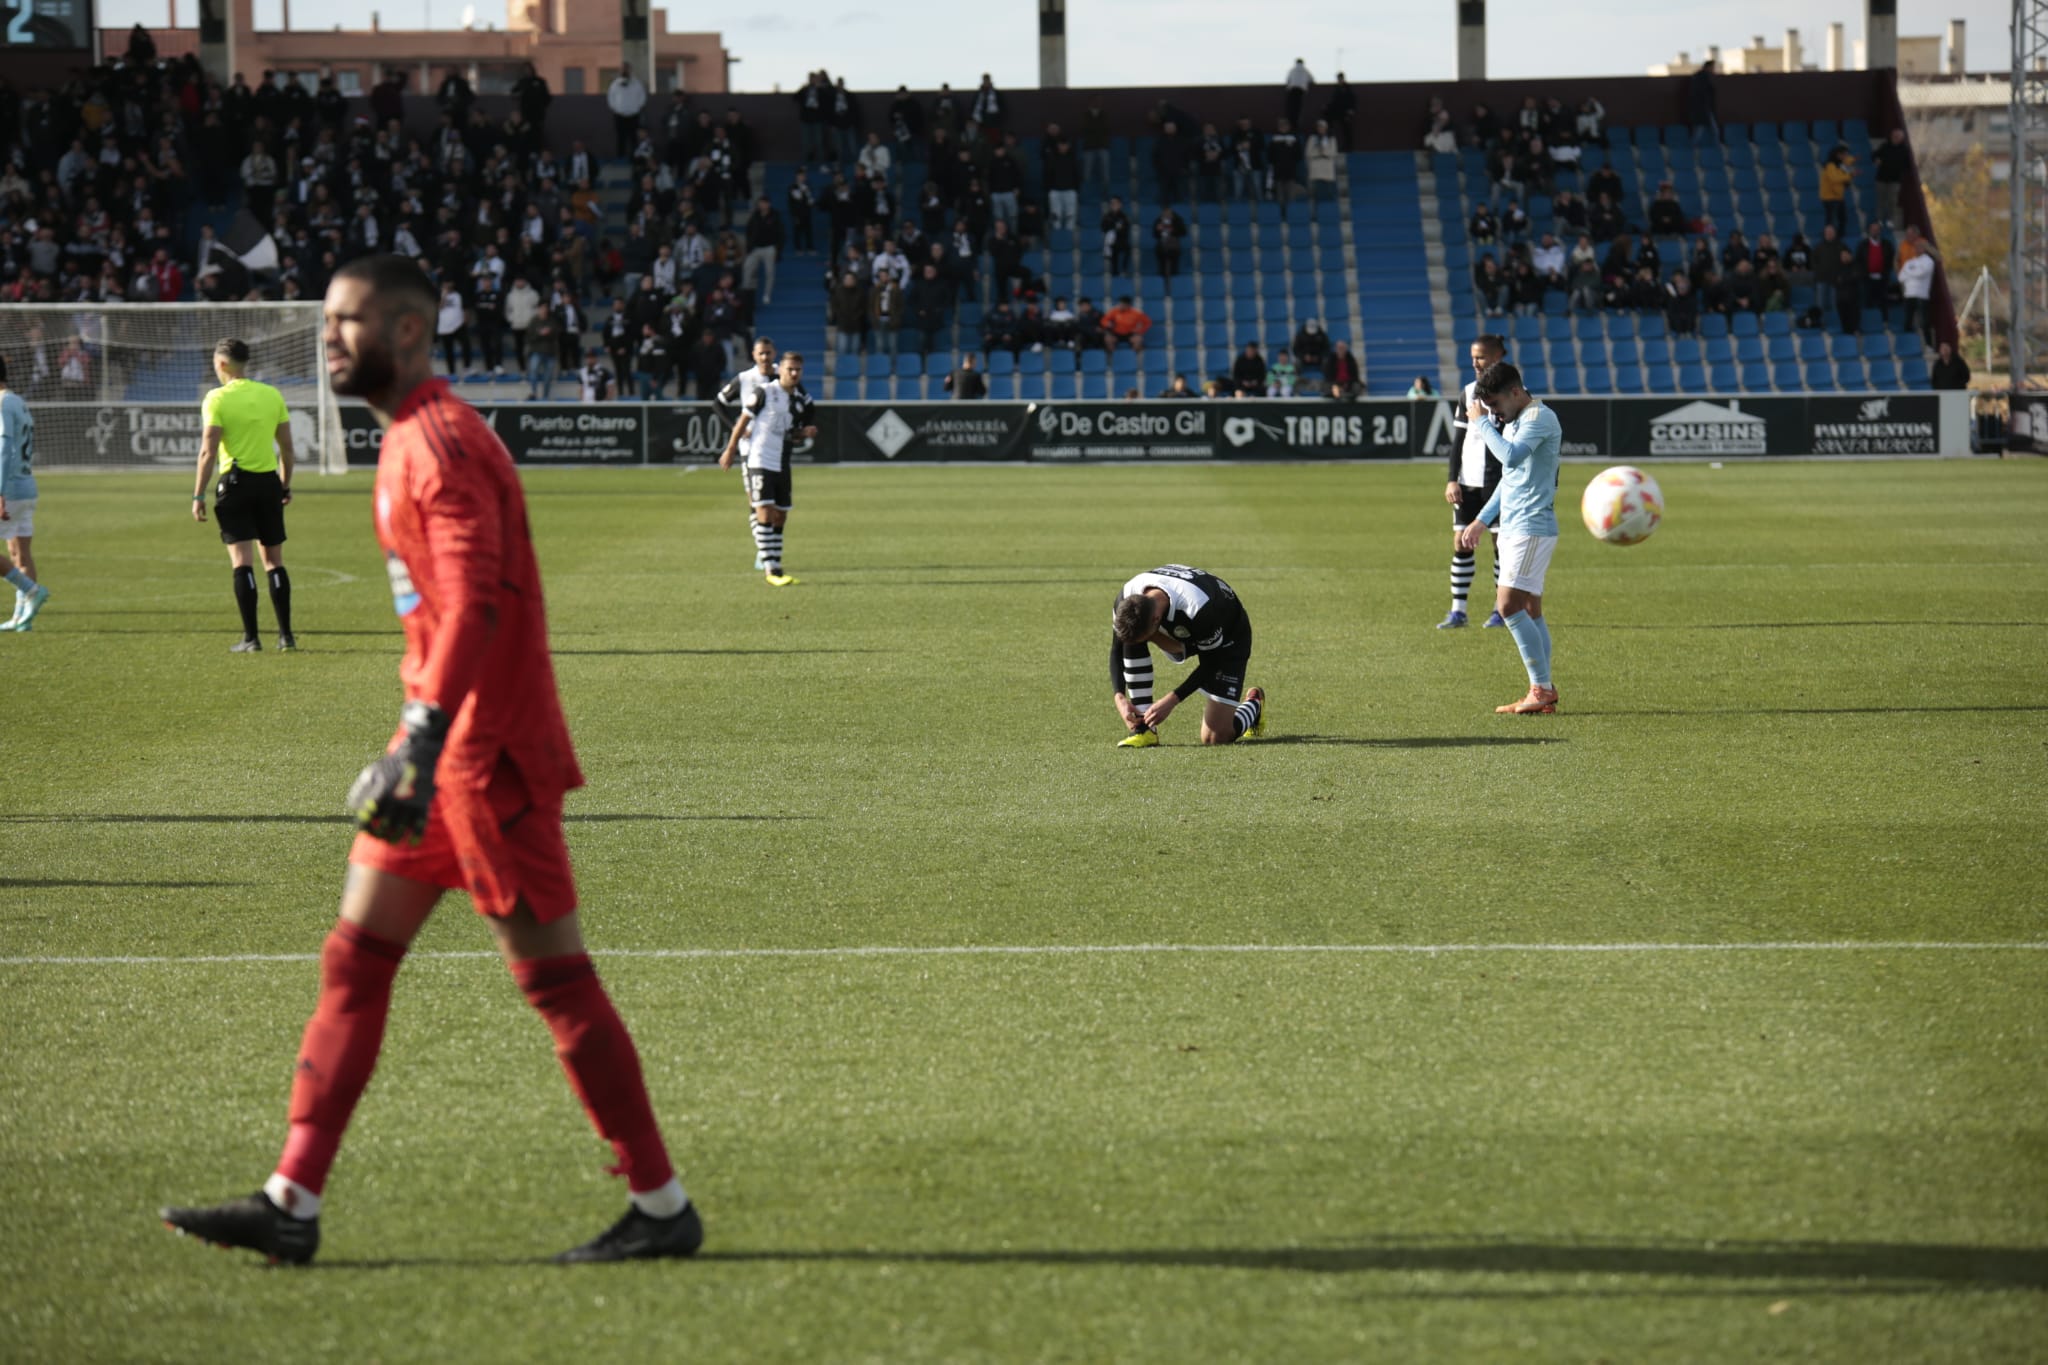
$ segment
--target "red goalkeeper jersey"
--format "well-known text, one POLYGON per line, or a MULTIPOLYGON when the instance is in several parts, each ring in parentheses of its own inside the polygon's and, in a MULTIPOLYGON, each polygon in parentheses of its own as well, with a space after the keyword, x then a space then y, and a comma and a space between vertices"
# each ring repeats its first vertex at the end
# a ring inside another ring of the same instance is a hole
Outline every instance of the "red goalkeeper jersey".
POLYGON ((521 487, 509 452, 475 411, 435 378, 410 393, 384 436, 376 477, 375 522, 407 642, 400 673, 406 698, 436 702, 454 714, 438 775, 441 786, 482 791, 503 759, 509 757, 530 793, 548 796, 583 785, 561 706, 548 646, 542 588, 521 487))

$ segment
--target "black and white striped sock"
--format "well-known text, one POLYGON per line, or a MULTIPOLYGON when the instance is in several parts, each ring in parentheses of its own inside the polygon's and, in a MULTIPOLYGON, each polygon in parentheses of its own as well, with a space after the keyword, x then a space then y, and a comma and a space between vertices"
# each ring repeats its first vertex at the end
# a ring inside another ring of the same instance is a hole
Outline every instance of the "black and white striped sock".
POLYGON ((1149 649, 1135 655, 1126 653, 1123 659, 1122 669, 1126 690, 1134 707, 1141 713, 1151 706, 1153 699, 1154 677, 1153 664, 1149 649))
POLYGON ((782 565, 784 541, 784 532, 782 527, 768 526, 763 528, 765 533, 762 552, 767 562, 765 566, 768 573, 779 576, 783 573, 782 565))
POLYGON ((770 551, 771 538, 774 534, 774 528, 757 521, 751 523, 750 527, 757 550, 757 556, 765 563, 771 558, 770 551))
POLYGON ((1240 738, 1258 723, 1262 708, 1262 701, 1258 698, 1251 698, 1240 704, 1233 712, 1235 732, 1233 738, 1240 738))
POLYGON ((1475 575, 1476 565, 1475 553, 1468 551, 1455 551, 1451 563, 1451 576, 1452 612, 1463 613, 1467 610, 1470 587, 1475 575))

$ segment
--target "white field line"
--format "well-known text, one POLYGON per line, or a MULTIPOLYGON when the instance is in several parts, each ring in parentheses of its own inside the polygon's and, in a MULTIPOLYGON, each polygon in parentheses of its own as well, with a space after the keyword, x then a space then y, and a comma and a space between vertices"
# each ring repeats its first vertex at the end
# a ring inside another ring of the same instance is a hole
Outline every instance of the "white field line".
MULTIPOLYGON (((1160 944, 903 946, 885 945, 808 948, 703 948, 599 950, 592 955, 602 960, 862 959, 866 958, 1031 957, 1194 954, 1231 955, 1429 956, 1459 954, 1620 954, 1912 952, 2048 952, 2048 941, 1766 941, 1721 943, 1549 943, 1355 944, 1160 944)), ((43 955, 0 957, 0 967, 95 966, 176 966, 225 964, 312 963, 319 959, 318 953, 182 955, 116 955, 96 956, 43 955)), ((408 960, 449 961, 498 958, 498 953, 482 950, 417 952, 408 960)))

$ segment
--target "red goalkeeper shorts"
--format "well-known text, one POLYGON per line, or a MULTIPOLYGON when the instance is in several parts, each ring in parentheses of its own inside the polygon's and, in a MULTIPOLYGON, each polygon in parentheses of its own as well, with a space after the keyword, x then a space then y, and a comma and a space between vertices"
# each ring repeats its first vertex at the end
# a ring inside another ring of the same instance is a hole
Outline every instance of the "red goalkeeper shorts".
POLYGON ((510 916, 522 900, 543 924, 562 918, 578 908, 573 875, 564 836, 562 793, 533 795, 510 760, 501 760, 485 790, 447 787, 436 792, 423 839, 418 845, 393 844, 359 832, 348 861, 430 885, 469 891, 478 913, 494 917, 510 916))

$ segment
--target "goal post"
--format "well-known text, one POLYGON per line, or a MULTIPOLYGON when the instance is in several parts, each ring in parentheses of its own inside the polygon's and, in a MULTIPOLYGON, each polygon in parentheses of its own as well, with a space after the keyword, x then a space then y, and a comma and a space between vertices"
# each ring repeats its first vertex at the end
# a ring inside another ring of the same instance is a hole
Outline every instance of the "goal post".
POLYGON ((331 473, 346 472, 347 462, 339 413, 324 361, 321 304, 300 303, 13 305, 0 310, 0 355, 5 357, 10 386, 29 402, 37 425, 37 470, 193 467, 201 448, 200 403, 216 383, 212 367, 213 348, 223 338, 240 338, 251 348, 247 377, 279 388, 289 410, 299 468, 331 473))

